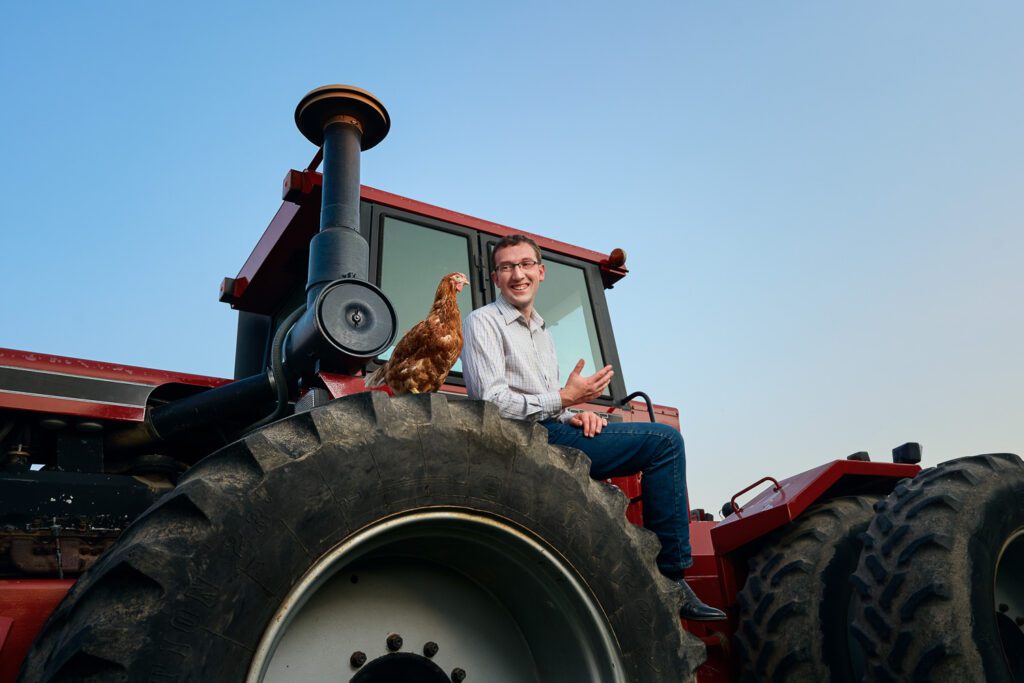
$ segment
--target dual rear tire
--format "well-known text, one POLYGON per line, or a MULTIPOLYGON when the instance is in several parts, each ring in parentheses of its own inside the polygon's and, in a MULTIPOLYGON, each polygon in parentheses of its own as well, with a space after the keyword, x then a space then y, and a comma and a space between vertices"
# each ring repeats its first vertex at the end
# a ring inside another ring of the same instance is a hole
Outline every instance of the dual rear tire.
POLYGON ((873 504, 881 499, 880 495, 839 497, 814 505, 792 523, 765 540, 760 551, 750 558, 748 579, 739 596, 739 627, 736 640, 742 669, 741 680, 752 683, 761 681, 818 683, 855 680, 854 660, 849 649, 846 626, 849 622, 852 591, 849 579, 857 564, 862 542, 860 537, 874 516, 873 504))
POLYGON ((946 462, 900 483, 881 506, 868 531, 864 550, 854 578, 856 589, 856 615, 851 630, 865 653, 866 680, 1007 683, 1024 680, 1024 463, 1015 454, 979 455, 946 462))
POLYGON ((752 681, 840 681, 961 683, 965 681, 1024 682, 1024 464, 1017 455, 997 454, 956 459, 922 471, 917 477, 901 481, 884 501, 878 496, 840 497, 817 505, 766 541, 749 562, 749 576, 739 598, 740 624, 737 640, 742 679, 752 681))

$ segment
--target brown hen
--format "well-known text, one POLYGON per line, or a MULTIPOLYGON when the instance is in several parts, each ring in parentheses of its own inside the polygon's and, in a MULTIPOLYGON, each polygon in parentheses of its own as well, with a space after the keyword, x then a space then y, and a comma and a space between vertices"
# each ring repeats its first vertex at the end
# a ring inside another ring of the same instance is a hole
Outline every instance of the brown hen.
POLYGON ((437 288, 433 304, 426 318, 415 325, 401 338, 388 361, 365 379, 366 388, 387 385, 397 394, 434 392, 439 389, 461 353, 463 343, 461 315, 457 302, 457 295, 469 281, 463 273, 450 273, 442 278, 437 288))

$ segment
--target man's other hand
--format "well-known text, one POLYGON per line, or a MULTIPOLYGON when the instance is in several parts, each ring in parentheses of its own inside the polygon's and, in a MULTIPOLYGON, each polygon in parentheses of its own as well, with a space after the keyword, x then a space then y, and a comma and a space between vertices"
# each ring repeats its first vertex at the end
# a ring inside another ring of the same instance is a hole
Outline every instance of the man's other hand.
POLYGON ((592 437, 600 433, 605 425, 605 420, 596 414, 591 412, 581 412, 575 414, 568 422, 570 425, 581 428, 585 437, 592 437))
POLYGON ((614 373, 611 365, 607 365, 592 375, 586 377, 580 376, 585 363, 584 359, 580 359, 568 377, 565 387, 559 391, 563 407, 567 407, 592 400, 602 395, 613 377, 614 373))

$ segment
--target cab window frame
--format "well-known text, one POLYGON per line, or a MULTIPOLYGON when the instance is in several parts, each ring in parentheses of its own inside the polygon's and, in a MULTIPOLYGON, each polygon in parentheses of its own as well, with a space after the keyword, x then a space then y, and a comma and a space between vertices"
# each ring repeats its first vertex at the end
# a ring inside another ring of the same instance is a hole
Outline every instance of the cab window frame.
MULTIPOLYGON (((469 268, 465 274, 470 278, 471 283, 460 296, 465 296, 468 290, 471 297, 471 309, 474 310, 485 303, 478 271, 480 262, 478 230, 434 219, 392 207, 371 203, 370 234, 368 239, 370 250, 368 280, 377 286, 381 286, 383 259, 384 225, 387 218, 398 220, 424 228, 465 238, 469 268)), ((445 380, 446 385, 466 386, 461 372, 452 371, 445 380)), ((370 367, 379 367, 378 363, 371 363, 370 367)), ((426 309, 421 315, 426 315, 426 309)))

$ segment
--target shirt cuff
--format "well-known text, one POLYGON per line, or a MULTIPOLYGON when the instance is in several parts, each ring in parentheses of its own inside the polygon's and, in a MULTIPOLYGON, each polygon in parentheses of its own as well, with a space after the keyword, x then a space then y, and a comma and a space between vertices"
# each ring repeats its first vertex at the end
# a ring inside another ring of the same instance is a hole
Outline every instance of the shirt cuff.
POLYGON ((545 419, 558 416, 562 411, 562 403, 559 391, 555 391, 537 395, 543 412, 543 419, 545 419))

